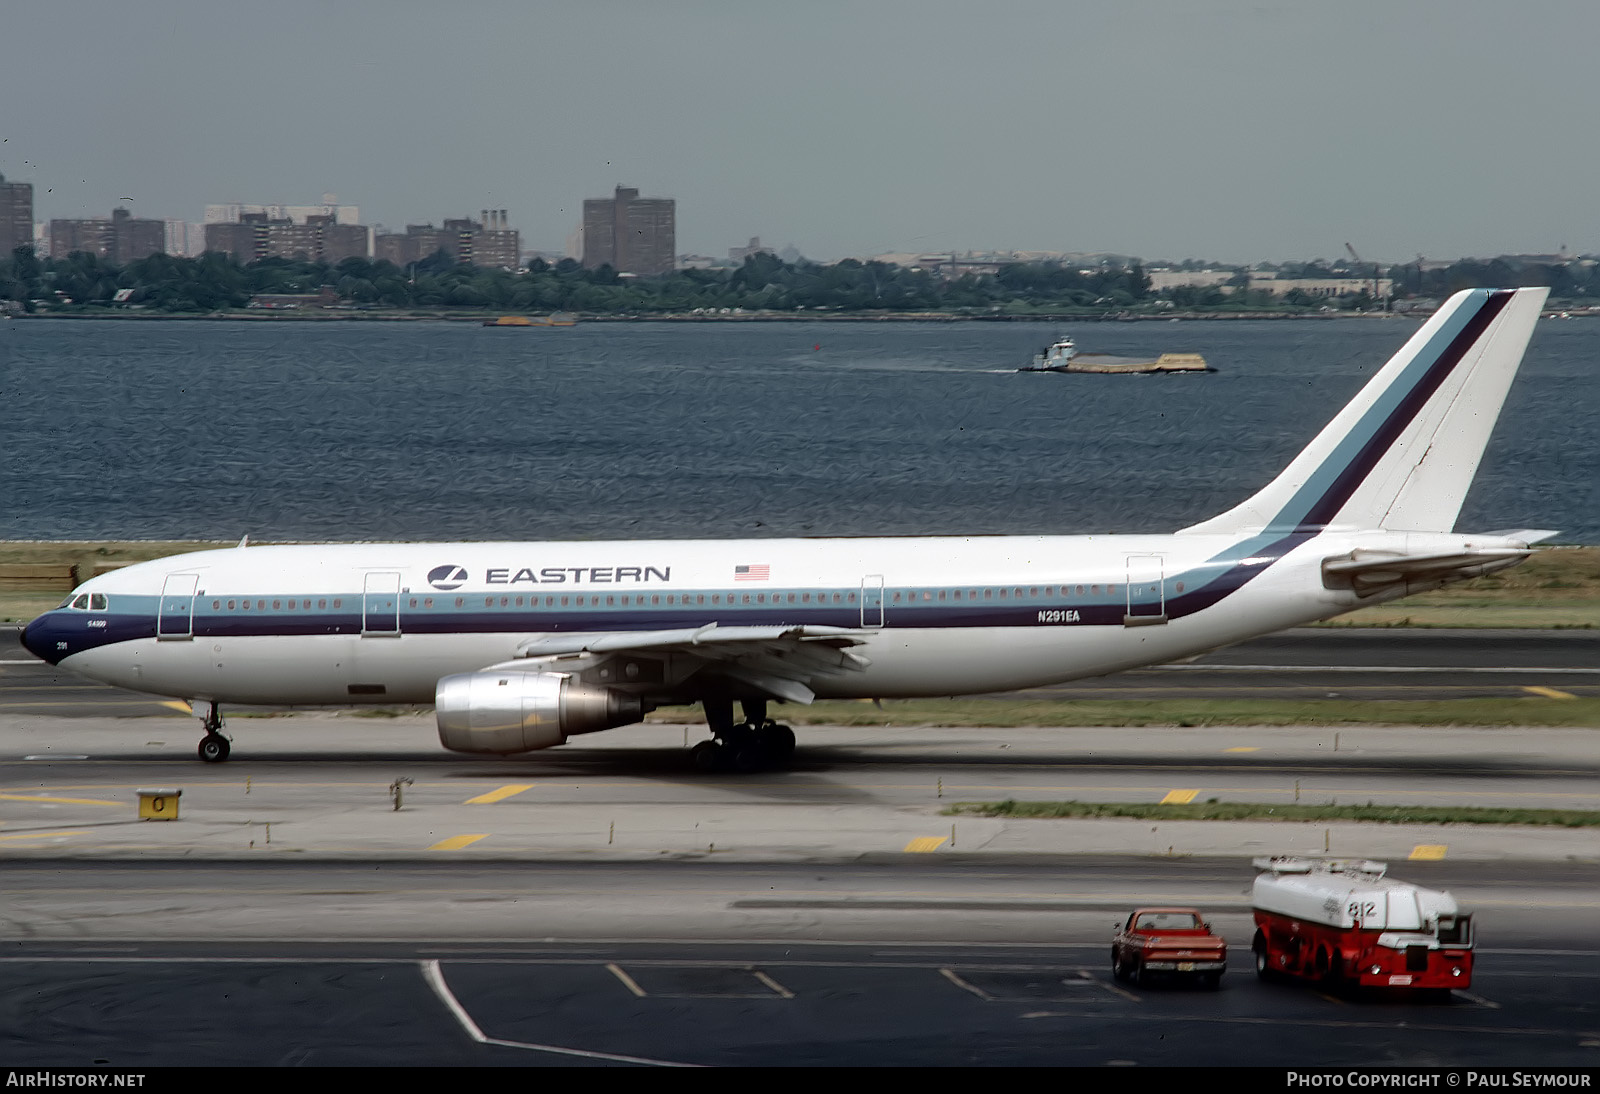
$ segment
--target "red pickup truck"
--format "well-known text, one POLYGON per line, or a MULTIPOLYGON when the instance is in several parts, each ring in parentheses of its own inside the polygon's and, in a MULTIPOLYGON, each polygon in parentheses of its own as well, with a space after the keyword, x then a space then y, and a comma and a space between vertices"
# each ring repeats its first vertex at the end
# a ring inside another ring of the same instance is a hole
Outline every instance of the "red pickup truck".
POLYGON ((1209 925, 1195 908, 1149 907, 1134 910, 1118 928, 1112 947, 1112 970, 1116 979, 1146 984, 1157 974, 1197 979, 1206 988, 1217 989, 1226 967, 1226 942, 1213 934, 1209 925))

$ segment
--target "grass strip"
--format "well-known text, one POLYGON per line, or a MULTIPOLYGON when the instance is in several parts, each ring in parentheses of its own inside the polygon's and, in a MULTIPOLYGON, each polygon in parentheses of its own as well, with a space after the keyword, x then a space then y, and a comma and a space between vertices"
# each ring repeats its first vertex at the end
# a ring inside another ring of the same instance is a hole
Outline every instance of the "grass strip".
MULTIPOLYGON (((1312 725, 1316 726, 1373 725, 1600 727, 1600 697, 1560 699, 1532 695, 1444 700, 1232 699, 1113 700, 991 699, 978 698, 868 701, 820 701, 808 707, 785 706, 777 717, 794 725, 985 727, 1046 727, 1169 726, 1175 727, 1312 725)), ((664 712, 651 720, 680 721, 683 714, 664 712)))
POLYGON ((1393 824, 1466 824, 1555 826, 1573 828, 1600 826, 1600 811, 1558 810, 1448 806, 1302 804, 1296 805, 1214 801, 1188 804, 1019 801, 1010 799, 997 802, 956 802, 943 811, 945 815, 1055 819, 1113 817, 1141 819, 1182 820, 1358 821, 1393 824))

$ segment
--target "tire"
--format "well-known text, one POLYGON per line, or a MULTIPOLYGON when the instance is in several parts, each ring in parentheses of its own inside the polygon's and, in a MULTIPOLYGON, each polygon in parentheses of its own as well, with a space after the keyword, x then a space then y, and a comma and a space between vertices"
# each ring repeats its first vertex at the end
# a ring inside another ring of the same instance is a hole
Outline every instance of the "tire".
POLYGON ((1111 967, 1113 978, 1118 981, 1126 982, 1129 978, 1128 973, 1120 957, 1118 950, 1113 946, 1111 953, 1111 967))
POLYGON ((714 773, 723 769, 725 760, 725 754, 723 748, 714 741, 706 740, 698 743, 691 749, 691 761, 696 769, 705 773, 714 773))
POLYGON ((767 764, 769 756, 765 748, 757 740, 751 740, 738 746, 732 757, 732 763, 735 770, 743 774, 751 774, 762 770, 767 764))
POLYGON ((230 745, 227 739, 216 733, 209 733, 202 738, 197 749, 198 757, 205 763, 219 763, 227 760, 230 753, 230 745))
POLYGON ((757 738, 766 749, 773 762, 783 764, 791 761, 796 745, 796 738, 791 728, 782 725, 770 724, 757 731, 757 738))
POLYGON ((1263 936, 1258 932, 1252 944, 1252 951, 1255 970, 1258 978, 1264 981, 1275 979, 1275 973, 1270 964, 1268 949, 1263 936))

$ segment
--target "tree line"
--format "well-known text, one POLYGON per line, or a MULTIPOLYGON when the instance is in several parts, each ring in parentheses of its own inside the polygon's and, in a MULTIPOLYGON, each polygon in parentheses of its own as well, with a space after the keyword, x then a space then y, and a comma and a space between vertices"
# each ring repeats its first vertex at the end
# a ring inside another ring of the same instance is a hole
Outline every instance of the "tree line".
MULTIPOLYGON (((1313 307, 1367 308, 1380 305, 1358 281, 1349 295, 1335 299, 1272 295, 1247 285, 1242 269, 1234 286, 1179 286, 1158 294, 1140 263, 1108 263, 1088 268, 1049 262, 1014 263, 993 272, 943 279, 926 270, 850 258, 828 265, 803 261, 788 263, 769 253, 752 254, 738 267, 682 270, 658 277, 634 277, 605 266, 588 270, 569 258, 553 264, 538 260, 519 273, 457 264, 442 252, 403 267, 381 260, 350 258, 333 265, 274 257, 244 265, 215 251, 193 259, 157 254, 118 266, 83 251, 60 258, 39 258, 22 246, 0 261, 0 297, 28 311, 98 311, 116 303, 166 313, 204 313, 245 308, 259 294, 314 294, 331 288, 342 306, 361 309, 493 311, 641 315, 731 311, 926 312, 979 315, 1090 314, 1156 307, 1214 310, 1297 310, 1313 307)), ((1399 295, 1443 297, 1458 287, 1550 284, 1556 297, 1600 299, 1600 280, 1591 264, 1514 266, 1504 261, 1463 260, 1443 270, 1400 265, 1389 269, 1399 295)))

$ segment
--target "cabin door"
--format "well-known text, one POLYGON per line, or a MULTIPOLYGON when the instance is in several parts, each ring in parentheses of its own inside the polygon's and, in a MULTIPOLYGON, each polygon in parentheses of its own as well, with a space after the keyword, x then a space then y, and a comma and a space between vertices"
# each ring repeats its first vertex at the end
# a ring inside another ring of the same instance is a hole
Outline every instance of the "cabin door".
POLYGON ((1168 623, 1164 595, 1164 557, 1159 555, 1131 555, 1126 557, 1127 570, 1125 626, 1152 625, 1168 623))
POLYGON ((884 627, 884 579, 882 575, 868 575, 861 580, 860 623, 863 628, 874 629, 884 627))
POLYGON ((400 633, 398 614, 400 587, 400 574, 396 572, 366 573, 363 606, 363 636, 394 636, 400 633))
POLYGON ((171 574, 166 578, 158 608, 158 640, 192 640, 192 615, 198 576, 194 574, 171 574))

